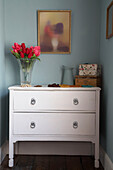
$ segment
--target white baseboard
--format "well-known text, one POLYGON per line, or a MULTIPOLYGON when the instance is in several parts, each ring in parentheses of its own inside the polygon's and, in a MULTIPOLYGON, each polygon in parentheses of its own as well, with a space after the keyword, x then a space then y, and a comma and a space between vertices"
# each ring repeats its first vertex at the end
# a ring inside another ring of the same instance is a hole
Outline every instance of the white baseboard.
POLYGON ((0 166, 1 164, 8 152, 8 141, 4 142, 4 143, 0 148, 0 166))
POLYGON ((103 168, 104 166, 104 170, 113 170, 113 162, 112 162, 107 154, 102 147, 101 145, 100 147, 100 163, 101 161, 103 168))

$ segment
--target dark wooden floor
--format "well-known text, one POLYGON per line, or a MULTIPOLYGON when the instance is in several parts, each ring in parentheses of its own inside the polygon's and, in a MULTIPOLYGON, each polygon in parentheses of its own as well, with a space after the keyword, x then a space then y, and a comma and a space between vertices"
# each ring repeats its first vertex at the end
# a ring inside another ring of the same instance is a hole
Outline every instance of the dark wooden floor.
MULTIPOLYGON (((15 156, 15 166, 13 168, 9 168, 8 165, 8 155, 7 155, 4 160, 1 166, 0 165, 0 170, 96 170, 96 168, 94 168, 94 158, 89 156, 39 156, 21 155, 15 156)), ((97 169, 99 170, 104 170, 100 162, 100 168, 97 169)))

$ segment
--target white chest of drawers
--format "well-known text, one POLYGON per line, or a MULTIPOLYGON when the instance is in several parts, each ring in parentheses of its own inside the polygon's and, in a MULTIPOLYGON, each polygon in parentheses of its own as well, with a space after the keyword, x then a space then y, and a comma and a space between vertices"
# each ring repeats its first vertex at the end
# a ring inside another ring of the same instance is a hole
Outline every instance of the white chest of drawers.
POLYGON ((99 112, 100 88, 63 88, 41 87, 33 87, 23 88, 18 86, 9 87, 10 95, 9 124, 9 167, 12 167, 14 163, 13 159, 14 157, 14 143, 18 141, 86 141, 91 142, 95 144, 95 167, 99 167, 99 112))

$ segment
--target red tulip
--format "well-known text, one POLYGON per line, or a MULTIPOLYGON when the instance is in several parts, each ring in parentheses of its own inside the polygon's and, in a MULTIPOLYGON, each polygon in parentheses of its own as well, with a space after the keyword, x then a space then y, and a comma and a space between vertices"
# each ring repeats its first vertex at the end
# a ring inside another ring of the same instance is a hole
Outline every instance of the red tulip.
POLYGON ((14 43, 15 48, 16 47, 20 45, 18 43, 14 43))
POLYGON ((15 49, 15 46, 12 46, 13 49, 15 49))
POLYGON ((13 45, 12 48, 18 50, 16 51, 20 51, 21 47, 18 43, 14 43, 14 47, 13 45))
POLYGON ((27 48, 25 47, 25 43, 22 43, 21 45, 22 49, 23 49, 27 48))
POLYGON ((34 49, 40 50, 40 46, 35 46, 34 49))
POLYGON ((30 46, 29 53, 32 53, 33 51, 33 50, 30 46))
POLYGON ((32 57, 32 53, 33 52, 29 53, 28 58, 31 58, 32 57))
POLYGON ((22 50, 23 53, 26 53, 26 49, 24 47, 22 50))
POLYGON ((33 50, 34 47, 32 46, 29 48, 33 50))
POLYGON ((17 49, 12 50, 16 53, 18 53, 17 49))
POLYGON ((35 55, 38 56, 40 55, 40 47, 39 46, 35 46, 33 50, 35 55))
POLYGON ((29 48, 26 48, 26 54, 29 54, 30 51, 29 48))
POLYGON ((40 52, 39 52, 37 56, 41 55, 40 54, 40 52))
POLYGON ((37 56, 39 52, 38 50, 34 50, 34 54, 37 56))
POLYGON ((20 52, 21 58, 24 58, 24 53, 22 52, 20 52))

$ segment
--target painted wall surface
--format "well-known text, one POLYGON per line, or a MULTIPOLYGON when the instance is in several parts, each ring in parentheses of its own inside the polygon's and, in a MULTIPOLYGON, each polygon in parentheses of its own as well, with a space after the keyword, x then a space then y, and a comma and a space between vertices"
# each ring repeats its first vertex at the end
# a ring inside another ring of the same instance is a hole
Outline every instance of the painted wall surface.
POLYGON ((99 10, 99 4, 98 0, 56 0, 18 0, 10 0, 12 1, 5 0, 5 30, 6 62, 6 83, 7 87, 14 84, 19 84, 19 69, 18 64, 15 58, 11 54, 9 49, 10 49, 14 42, 19 42, 17 43, 25 42, 27 46, 33 46, 37 45, 37 27, 38 23, 37 16, 37 11, 40 10, 72 10, 71 42, 71 47, 72 52, 68 55, 48 54, 44 54, 40 56, 41 62, 36 62, 33 70, 32 79, 32 84, 42 84, 55 83, 53 82, 60 83, 61 81, 61 66, 64 65, 69 66, 73 66, 77 68, 80 63, 98 63, 99 47, 99 21, 100 17, 99 10))
POLYGON ((113 161, 113 37, 109 39, 106 39, 106 11, 108 6, 111 2, 111 0, 101 0, 101 21, 100 40, 100 55, 99 62, 102 64, 103 68, 103 85, 102 92, 101 113, 101 143, 104 149, 107 153, 111 160, 113 161))
POLYGON ((5 96, 6 92, 5 81, 5 62, 4 47, 4 7, 3 0, 0 0, 0 147, 5 140, 6 138, 6 113, 5 106, 6 108, 5 102, 6 98, 5 96))

